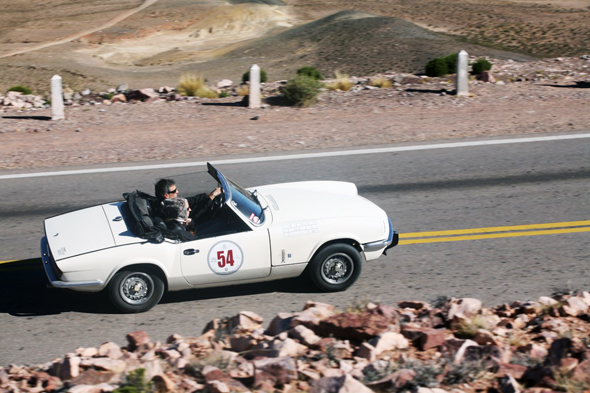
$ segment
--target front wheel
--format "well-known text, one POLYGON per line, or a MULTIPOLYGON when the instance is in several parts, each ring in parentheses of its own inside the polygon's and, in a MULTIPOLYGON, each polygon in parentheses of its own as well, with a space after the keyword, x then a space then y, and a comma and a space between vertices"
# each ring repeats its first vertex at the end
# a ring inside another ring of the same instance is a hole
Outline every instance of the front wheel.
POLYGON ((327 292, 333 292, 345 290, 349 287, 357 280, 361 273, 362 269, 362 259, 360 254, 353 246, 346 244, 332 244, 322 249, 315 255, 310 264, 309 271, 312 282, 320 289, 327 292))
POLYGON ((109 286, 109 293, 112 303, 121 311, 125 313, 137 313, 147 311, 155 306, 160 300, 164 292, 164 285, 161 279, 155 274, 146 271, 140 270, 135 271, 131 270, 122 270, 115 274, 109 286))

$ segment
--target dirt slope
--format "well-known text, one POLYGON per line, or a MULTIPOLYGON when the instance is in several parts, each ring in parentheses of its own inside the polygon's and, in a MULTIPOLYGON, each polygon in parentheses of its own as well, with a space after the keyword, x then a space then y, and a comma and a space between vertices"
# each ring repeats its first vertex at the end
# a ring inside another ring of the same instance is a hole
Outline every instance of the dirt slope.
MULTIPOLYGON (((274 80, 289 77, 295 68, 305 65, 315 65, 328 75, 335 69, 358 75, 388 71, 417 71, 430 57, 465 49, 474 54, 501 58, 507 55, 477 45, 541 56, 579 55, 590 51, 587 38, 590 34, 590 3, 586 0, 550 0, 540 3, 530 1, 464 0, 423 0, 418 3, 401 0, 370 0, 366 1, 274 0, 169 0, 157 2, 114 26, 83 37, 74 42, 0 60, 0 91, 17 84, 25 84, 44 94, 48 87, 47 74, 66 73, 69 85, 76 90, 99 86, 105 88, 125 82, 134 87, 143 87, 149 81, 157 85, 175 85, 182 72, 197 72, 211 80, 226 78, 237 80, 252 63, 260 63, 274 80), (338 13, 344 10, 361 10, 359 13, 338 13), (374 18, 358 18, 371 12, 374 18)), ((54 41, 102 24, 142 4, 139 0, 106 1, 98 3, 85 0, 47 0, 41 3, 0 0, 3 11, 0 17, 0 54, 54 41)))

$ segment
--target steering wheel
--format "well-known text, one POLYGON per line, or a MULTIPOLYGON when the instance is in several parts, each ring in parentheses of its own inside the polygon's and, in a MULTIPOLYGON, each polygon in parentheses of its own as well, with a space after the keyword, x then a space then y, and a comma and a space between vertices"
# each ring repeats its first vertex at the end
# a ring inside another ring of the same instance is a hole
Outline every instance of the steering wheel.
POLYGON ((223 188, 220 183, 218 183, 218 187, 219 187, 221 191, 220 194, 216 196, 213 200, 213 204, 211 209, 214 210, 219 211, 225 204, 225 194, 223 188))

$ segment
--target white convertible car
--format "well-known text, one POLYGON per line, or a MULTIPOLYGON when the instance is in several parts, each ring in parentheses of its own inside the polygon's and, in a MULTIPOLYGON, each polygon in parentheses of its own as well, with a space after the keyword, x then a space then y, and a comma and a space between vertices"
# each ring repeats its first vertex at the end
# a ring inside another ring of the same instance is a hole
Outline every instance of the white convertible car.
POLYGON ((49 218, 44 221, 45 236, 41 239, 41 250, 44 268, 50 283, 54 287, 93 292, 107 290, 115 307, 127 313, 148 311, 158 303, 165 291, 169 291, 257 282, 300 276, 304 271, 318 288, 324 291, 342 291, 352 285, 360 275, 364 261, 374 260, 398 243, 398 235, 384 211, 373 203, 359 195, 353 183, 330 181, 317 181, 277 184, 245 189, 228 179, 208 163, 208 171, 222 189, 210 218, 224 223, 223 230, 182 242, 166 229, 151 212, 154 198, 141 192, 125 194, 126 200, 90 207, 49 218))

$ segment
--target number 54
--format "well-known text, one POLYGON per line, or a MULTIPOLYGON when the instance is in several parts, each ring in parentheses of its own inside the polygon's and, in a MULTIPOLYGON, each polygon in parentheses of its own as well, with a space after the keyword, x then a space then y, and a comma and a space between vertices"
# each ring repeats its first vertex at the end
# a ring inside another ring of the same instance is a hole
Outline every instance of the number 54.
POLYGON ((227 250, 227 254, 226 256, 225 251, 217 251, 218 266, 221 268, 225 267, 226 265, 227 264, 233 267, 234 263, 233 252, 230 248, 230 250, 227 250))

